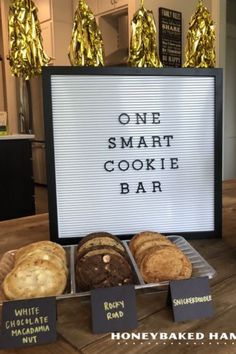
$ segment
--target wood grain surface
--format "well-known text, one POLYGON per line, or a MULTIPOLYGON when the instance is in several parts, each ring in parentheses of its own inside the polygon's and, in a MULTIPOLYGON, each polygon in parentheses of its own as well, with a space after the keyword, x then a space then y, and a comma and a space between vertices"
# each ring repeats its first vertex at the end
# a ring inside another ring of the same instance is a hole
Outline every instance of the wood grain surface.
MULTIPOLYGON (((204 333, 205 337, 202 341, 151 340, 142 342, 137 340, 111 340, 111 334, 99 335, 93 335, 91 331, 90 299, 76 299, 62 300, 58 302, 58 339, 56 343, 26 349, 10 350, 2 350, 1 353, 48 354, 73 354, 77 353, 90 354, 152 353, 181 354, 195 353, 208 354, 212 352, 216 354, 230 354, 236 353, 236 341, 230 340, 208 340, 208 332, 235 333, 236 326, 235 322, 236 314, 236 181, 228 181, 223 183, 223 239, 201 240, 194 240, 190 242, 217 271, 217 275, 211 282, 211 286, 215 311, 214 318, 183 323, 173 323, 171 310, 166 306, 167 292, 137 293, 137 303, 139 326, 133 333, 163 332, 165 333, 194 332, 204 333)), ((15 249, 29 243, 49 238, 48 214, 39 215, 0 223, 0 255, 11 249, 15 249)))

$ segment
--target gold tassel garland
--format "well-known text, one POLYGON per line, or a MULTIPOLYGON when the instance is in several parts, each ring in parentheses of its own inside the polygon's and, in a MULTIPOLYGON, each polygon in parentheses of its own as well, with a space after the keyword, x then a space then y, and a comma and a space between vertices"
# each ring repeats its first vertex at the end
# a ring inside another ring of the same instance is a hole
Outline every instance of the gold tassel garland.
POLYGON ((183 67, 207 68, 211 68, 215 67, 216 63, 215 42, 216 37, 215 32, 215 28, 214 23, 209 12, 205 6, 203 6, 203 0, 199 0, 198 6, 195 14, 192 16, 187 36, 186 61, 183 67))
POLYGON ((11 70, 13 75, 28 80, 42 73, 42 66, 47 66, 51 60, 44 51, 40 25, 37 14, 38 10, 32 0, 13 0, 10 5, 9 10, 9 32, 10 48, 9 59, 11 70))
POLYGON ((130 46, 130 51, 128 61, 128 65, 135 67, 152 67, 159 68, 163 66, 159 58, 158 52, 157 41, 157 31, 153 13, 145 8, 144 7, 143 0, 141 3, 141 8, 135 13, 131 24, 132 26, 132 32, 130 46))
POLYGON ((79 0, 78 6, 75 13, 71 40, 69 50, 69 56, 70 62, 72 66, 104 66, 104 47, 101 33, 97 25, 96 20, 92 12, 88 6, 85 0, 79 0))

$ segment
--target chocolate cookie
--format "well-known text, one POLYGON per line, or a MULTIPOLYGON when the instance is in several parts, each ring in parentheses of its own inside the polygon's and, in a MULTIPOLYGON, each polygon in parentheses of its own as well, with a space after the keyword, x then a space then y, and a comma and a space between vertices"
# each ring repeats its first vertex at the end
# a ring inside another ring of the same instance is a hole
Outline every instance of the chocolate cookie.
POLYGON ((104 232, 99 232, 95 233, 92 233, 83 238, 78 245, 77 250, 77 256, 80 257, 80 255, 85 253, 86 251, 92 247, 97 246, 105 246, 103 247, 109 246, 115 249, 124 254, 126 253, 126 252, 125 248, 120 240, 116 237, 108 233, 104 232))
POLYGON ((100 245, 98 246, 93 246, 83 249, 85 250, 79 250, 81 251, 76 254, 77 263, 80 258, 81 258, 88 255, 88 256, 92 254, 100 254, 105 251, 106 252, 110 253, 114 253, 120 255, 124 257, 130 262, 127 253, 125 253, 119 249, 117 247, 104 245, 105 246, 100 245))
POLYGON ((132 271, 130 265, 126 259, 121 255, 115 251, 111 252, 110 249, 108 253, 106 250, 95 250, 90 252, 78 260, 76 267, 76 278, 77 284, 80 290, 87 291, 95 288, 117 286, 132 283, 132 271))

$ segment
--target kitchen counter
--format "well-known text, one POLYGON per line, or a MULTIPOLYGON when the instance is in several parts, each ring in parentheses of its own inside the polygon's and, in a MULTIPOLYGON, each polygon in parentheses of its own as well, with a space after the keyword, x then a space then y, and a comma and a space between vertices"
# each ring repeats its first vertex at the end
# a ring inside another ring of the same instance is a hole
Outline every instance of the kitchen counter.
MULTIPOLYGON (((208 333, 235 333, 236 303, 236 249, 231 245, 236 245, 236 206, 236 181, 228 181, 223 183, 223 239, 199 240, 194 240, 190 242, 217 271, 217 275, 211 282, 211 286, 215 311, 214 317, 210 319, 181 323, 174 323, 170 309, 166 307, 166 292, 146 294, 137 293, 137 302, 139 325, 135 332, 139 333, 160 332, 168 333, 191 332, 200 332, 205 334, 205 338, 199 341, 191 340, 186 341, 164 340, 151 340, 147 341, 129 340, 111 340, 111 334, 99 335, 92 335, 91 328, 90 301, 84 299, 75 299, 58 301, 58 339, 56 343, 26 349, 10 350, 4 350, 0 353, 49 354, 75 354, 81 353, 85 354, 112 353, 116 354, 123 353, 164 353, 168 354, 199 353, 208 354, 214 350, 215 354, 236 353, 236 340, 216 340, 212 341, 208 339, 208 333)), ((49 238, 48 215, 44 214, 10 221, 0 222, 0 253, 23 246, 29 243, 49 238)))

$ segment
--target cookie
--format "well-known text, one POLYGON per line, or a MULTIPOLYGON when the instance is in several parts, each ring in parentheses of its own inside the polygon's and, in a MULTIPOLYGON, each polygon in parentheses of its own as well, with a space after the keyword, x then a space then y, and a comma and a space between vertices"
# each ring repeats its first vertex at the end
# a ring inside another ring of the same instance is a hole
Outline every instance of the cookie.
POLYGON ((155 246, 165 246, 176 247, 174 244, 167 239, 153 239, 144 242, 138 246, 134 255, 137 264, 140 264, 140 260, 141 261, 143 256, 146 252, 149 249, 155 246))
POLYGON ((39 242, 33 243, 26 246, 16 251, 15 258, 15 259, 17 263, 18 259, 22 257, 28 253, 33 251, 36 250, 41 250, 50 251, 57 255, 58 257, 62 258, 66 265, 66 253, 62 246, 60 246, 60 245, 50 241, 41 241, 39 242))
POLYGON ((136 251, 140 244, 144 243, 143 242, 155 239, 169 240, 167 238, 159 233, 150 231, 145 231, 137 234, 133 237, 129 243, 129 246, 133 255, 135 256, 136 251))
POLYGON ((37 297, 56 296, 62 294, 66 286, 67 281, 67 277, 65 273, 58 268, 53 262, 46 260, 40 260, 32 261, 33 260, 23 262, 16 267, 8 274, 4 280, 3 285, 3 290, 6 298, 10 300, 21 299, 33 298, 37 297))
POLYGON ((9 252, 6 252, 2 257, 0 261, 0 285, 6 276, 14 267, 15 258, 13 254, 9 252))
POLYGON ((131 267, 128 261, 121 255, 115 251, 111 252, 110 249, 108 253, 106 250, 95 250, 87 254, 83 257, 79 259, 76 265, 76 281, 78 286, 80 290, 86 291, 95 288, 117 286, 132 283, 132 272, 131 267))
POLYGON ((166 237, 156 232, 148 231, 144 231, 134 236, 130 242, 129 246, 139 269, 144 281, 148 283, 153 283, 177 279, 187 279, 191 277, 192 273, 192 265, 187 256, 173 243, 166 237))
POLYGON ((160 250, 166 247, 174 247, 174 245, 169 245, 163 244, 165 245, 159 245, 157 244, 156 246, 153 246, 146 249, 139 253, 138 254, 135 259, 135 260, 139 268, 141 264, 144 257, 146 256, 147 252, 151 251, 154 247, 157 249, 161 249, 160 250))
POLYGON ((39 260, 47 260, 55 264, 55 265, 59 270, 64 271, 67 276, 68 272, 68 269, 63 259, 58 256, 58 255, 54 253, 49 250, 33 249, 27 253, 25 253, 20 257, 16 260, 14 267, 16 267, 21 264, 25 262, 30 263, 28 262, 33 262, 39 260))
POLYGON ((100 254, 105 251, 106 252, 120 255, 124 257, 129 261, 128 255, 119 249, 115 247, 111 246, 105 246, 99 245, 101 246, 93 246, 86 248, 82 251, 78 252, 78 254, 76 254, 76 259, 77 261, 81 258, 88 255, 88 256, 92 254, 100 254))
POLYGON ((157 246, 152 248, 148 250, 140 265, 140 271, 145 282, 150 283, 156 283, 164 281, 177 279, 181 272, 183 268, 183 256, 179 250, 174 247, 170 247, 166 246, 161 249, 157 246))
POLYGON ((192 265, 187 256, 185 254, 182 260, 182 269, 180 273, 177 278, 178 280, 183 279, 189 279, 191 277, 192 273, 192 265))
POLYGON ((109 246, 114 248, 125 254, 126 252, 125 248, 120 240, 116 237, 108 233, 104 232, 98 232, 96 233, 92 233, 83 238, 80 242, 77 248, 77 256, 79 256, 85 252, 88 249, 94 246, 109 246))

